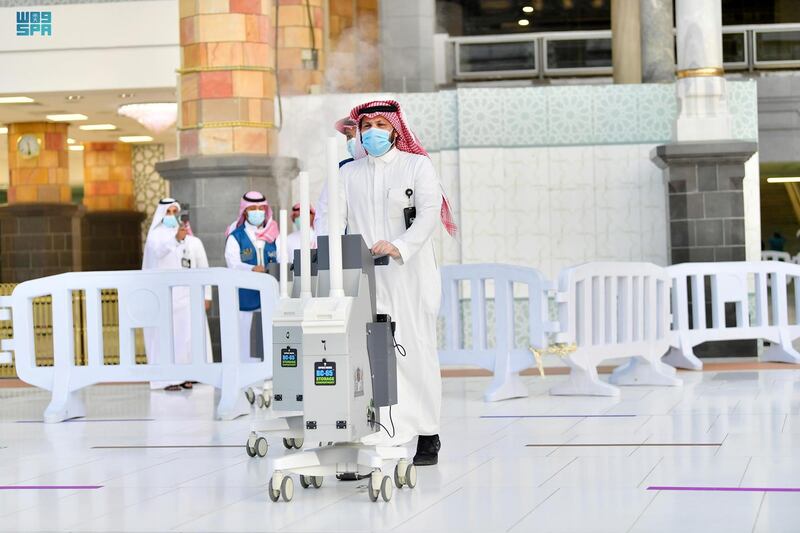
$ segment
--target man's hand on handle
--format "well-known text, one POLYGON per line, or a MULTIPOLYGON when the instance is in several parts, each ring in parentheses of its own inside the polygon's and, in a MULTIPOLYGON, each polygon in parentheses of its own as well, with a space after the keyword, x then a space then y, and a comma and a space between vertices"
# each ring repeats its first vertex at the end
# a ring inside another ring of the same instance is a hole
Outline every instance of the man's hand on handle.
POLYGON ((400 253, 398 249, 394 245, 387 241, 382 240, 375 243, 372 248, 371 251, 374 256, 379 256, 388 255, 393 258, 396 259, 400 258, 400 253))

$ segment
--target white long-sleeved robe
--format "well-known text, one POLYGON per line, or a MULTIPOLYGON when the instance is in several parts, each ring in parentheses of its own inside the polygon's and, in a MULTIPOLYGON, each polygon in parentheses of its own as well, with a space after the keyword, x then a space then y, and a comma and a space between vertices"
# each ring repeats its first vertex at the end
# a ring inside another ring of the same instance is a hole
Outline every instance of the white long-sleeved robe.
MULTIPOLYGON (((287 236, 287 242, 288 262, 293 264, 294 258, 294 252, 300 249, 302 241, 300 230, 296 230, 287 236)), ((315 228, 310 228, 310 242, 309 244, 311 249, 317 249, 317 238, 315 228)), ((282 250, 281 240, 279 236, 276 242, 277 248, 277 258, 279 263, 286 261, 282 256, 281 250, 282 250)))
MULTIPOLYGON (((161 224, 153 229, 149 234, 145 244, 145 255, 148 259, 142 269, 181 269, 186 241, 180 242, 176 240, 177 228, 169 228, 161 224)), ((190 301, 190 291, 184 287, 175 287, 172 292, 173 314, 173 342, 176 364, 191 362, 190 301)), ((149 364, 158 364, 161 358, 158 348, 157 332, 152 328, 144 328, 145 348, 149 364)), ((151 382, 151 388, 155 389, 182 382, 155 382, 151 382)))
MULTIPOLYGON (((397 356, 398 402, 391 410, 396 432, 392 440, 382 431, 363 439, 366 444, 401 445, 420 435, 430 435, 439 433, 441 402, 441 380, 436 338, 437 315, 440 302, 441 283, 435 256, 432 237, 439 224, 442 193, 439 179, 429 158, 393 149, 380 158, 366 157, 343 166, 340 170, 341 227, 347 227, 350 234, 361 234, 369 248, 381 240, 389 241, 399 249, 402 258, 390 260, 389 266, 376 266, 376 300, 378 313, 388 313, 396 323, 396 341, 405 348, 407 357, 397 356), (416 218, 412 226, 406 231, 403 210, 411 205, 416 206, 416 218), (407 189, 414 191, 411 200, 406 195, 407 189)), ((388 408, 382 408, 381 422, 389 428, 388 408)))
MULTIPOLYGON (((184 250, 182 259, 188 259, 188 265, 182 261, 183 268, 209 268, 207 256, 203 243, 200 239, 192 235, 187 235, 184 240, 184 250)), ((209 328, 207 319, 205 325, 206 333, 206 356, 207 362, 213 362, 213 354, 209 328)), ((204 300, 211 302, 213 298, 211 285, 204 288, 204 300)), ((191 340, 187 339, 188 344, 185 348, 187 353, 191 353, 191 340)))
MULTIPOLYGON (((254 311, 239 311, 240 356, 242 361, 246 362, 250 362, 251 354, 251 331, 254 311)), ((254 266, 241 261, 241 253, 239 245, 235 238, 228 236, 226 243, 224 255, 227 267, 238 270, 247 271, 251 271, 254 266)), ((245 232, 250 240, 254 245, 257 241, 256 236, 256 232, 257 228, 248 222, 245 222, 245 232)), ((266 357, 267 360, 271 362, 271 357, 266 357)))

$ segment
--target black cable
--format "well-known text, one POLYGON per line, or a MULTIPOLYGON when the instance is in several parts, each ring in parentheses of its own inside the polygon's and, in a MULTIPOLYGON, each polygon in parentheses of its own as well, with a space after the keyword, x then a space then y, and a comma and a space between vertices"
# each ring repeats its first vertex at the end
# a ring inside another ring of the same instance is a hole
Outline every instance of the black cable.
MULTIPOLYGON (((305 5, 306 3, 306 8, 309 27, 311 39, 312 47, 312 54, 316 49, 316 44, 315 37, 313 20, 311 11, 310 6, 310 1, 306 0, 305 5)), ((314 65, 316 70, 316 63, 315 65, 314 65)))
POLYGON ((275 36, 274 59, 274 71, 276 87, 276 95, 278 106, 278 115, 279 121, 276 128, 279 132, 282 127, 282 122, 283 118, 282 113, 282 104, 280 88, 278 54, 279 17, 279 12, 280 2, 278 1, 275 5, 275 19, 274 30, 275 36))
POLYGON ((372 421, 373 422, 381 427, 386 432, 389 437, 390 438, 394 438, 394 437, 396 433, 396 429, 393 421, 392 412, 392 407, 390 404, 389 409, 389 416, 391 424, 392 430, 390 434, 388 430, 383 424, 382 424, 376 420, 372 421))
POLYGON ((394 347, 397 351, 402 357, 406 357, 407 353, 404 347, 398 343, 397 343, 396 339, 393 334, 392 336, 393 342, 394 343, 394 347))

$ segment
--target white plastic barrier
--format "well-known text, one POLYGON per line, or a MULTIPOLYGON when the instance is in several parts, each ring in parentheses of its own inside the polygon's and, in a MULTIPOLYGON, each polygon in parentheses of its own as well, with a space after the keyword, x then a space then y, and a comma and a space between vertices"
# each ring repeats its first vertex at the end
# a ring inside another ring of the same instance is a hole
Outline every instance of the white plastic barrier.
POLYGON ((619 388, 598 379, 597 367, 602 361, 613 358, 630 357, 628 362, 614 370, 609 381, 618 385, 651 385, 674 386, 683 384, 675 375, 675 369, 661 362, 661 357, 669 347, 670 324, 669 301, 671 280, 664 269, 648 263, 627 263, 593 262, 566 269, 560 273, 558 300, 561 331, 555 338, 558 342, 575 346, 575 350, 565 360, 571 368, 568 380, 550 390, 553 395, 584 395, 615 396, 619 394, 619 388))
POLYGON ((675 367, 699 370, 703 365, 693 352, 693 347, 708 341, 752 339, 765 339, 773 344, 760 355, 762 361, 800 363, 800 354, 792 347, 792 340, 800 337, 800 323, 796 315, 800 307, 800 265, 781 261, 689 263, 667 267, 668 271, 673 280, 673 316, 671 348, 664 361, 675 367), (726 324, 725 305, 735 304, 735 324, 726 324), (790 324, 788 309, 790 289, 794 292, 795 318, 790 324), (754 319, 751 324, 751 306, 748 287, 751 281, 755 288, 754 319), (707 309, 710 305, 712 323, 708 324, 707 309), (711 297, 707 299, 707 286, 711 297))
POLYGON ((240 356, 238 326, 238 288, 260 290, 262 306, 262 334, 265 347, 272 345, 272 317, 278 293, 277 281, 271 276, 220 268, 202 269, 68 273, 24 282, 17 286, 11 296, 0 297, 0 308, 10 308, 12 312, 14 338, 2 341, 2 350, 14 350, 17 375, 25 382, 52 391, 52 399, 44 414, 44 422, 56 422, 85 415, 85 409, 76 391, 93 384, 107 382, 192 380, 212 385, 221 391, 216 416, 221 419, 231 419, 248 412, 242 389, 271 377, 271 361, 243 361, 240 356), (52 294, 54 366, 36 366, 32 304, 34 298, 52 294), (172 291, 174 287, 187 288, 191 299, 191 363, 179 364, 174 361, 172 291), (120 361, 118 365, 105 365, 103 359, 103 338, 100 293, 104 289, 118 290, 120 361), (219 295, 222 363, 208 363, 206 355, 206 321, 204 295, 204 286, 217 286, 219 295), (85 291, 87 365, 75 366, 72 291, 85 291), (156 328, 159 360, 151 364, 135 364, 134 336, 136 328, 156 328))
POLYGON ((761 257, 762 261, 773 261, 788 262, 792 262, 792 257, 788 252, 778 251, 761 251, 761 257))
POLYGON ((521 371, 534 365, 534 358, 529 348, 515 348, 514 315, 514 284, 527 285, 529 310, 528 331, 532 348, 542 349, 547 347, 547 333, 555 331, 558 325, 547 321, 548 290, 551 286, 536 269, 498 264, 470 264, 442 266, 442 302, 440 314, 445 319, 445 337, 444 348, 438 352, 442 365, 474 365, 493 371, 494 377, 485 394, 485 400, 490 401, 529 396, 527 388, 518 375, 521 371), (471 348, 463 347, 461 316, 461 298, 460 285, 463 280, 470 283, 472 342, 471 348), (487 341, 486 297, 486 283, 490 279, 494 285, 495 323, 495 346, 490 348, 487 341))

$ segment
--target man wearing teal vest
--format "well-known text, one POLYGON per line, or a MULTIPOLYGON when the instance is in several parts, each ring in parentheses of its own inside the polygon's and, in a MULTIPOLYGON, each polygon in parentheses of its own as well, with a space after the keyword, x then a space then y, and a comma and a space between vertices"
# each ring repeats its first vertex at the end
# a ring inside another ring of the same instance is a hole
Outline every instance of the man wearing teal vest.
MULTIPOLYGON (((277 262, 277 251, 276 240, 279 234, 278 224, 272 219, 272 211, 264 195, 254 190, 245 194, 240 202, 239 216, 229 227, 226 233, 225 259, 228 268, 265 273, 267 264, 277 262)), ((251 353, 251 329, 254 312, 260 310, 261 305, 259 291, 244 289, 239 289, 239 322, 240 348, 242 360, 249 361, 251 353)), ((265 361, 272 361, 268 356, 265 361)))

